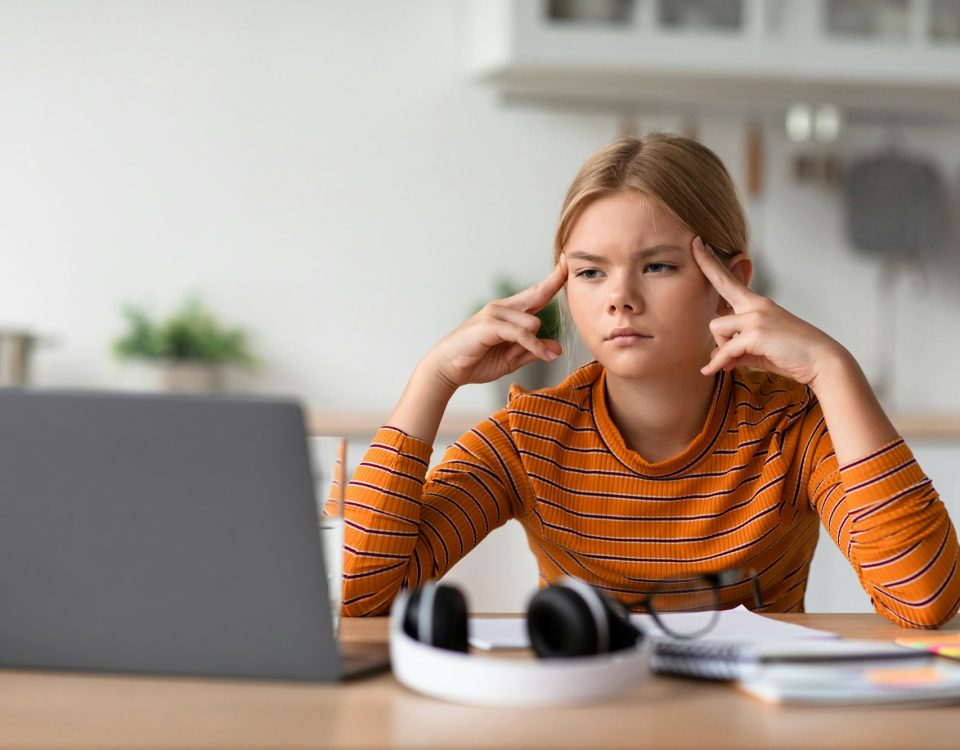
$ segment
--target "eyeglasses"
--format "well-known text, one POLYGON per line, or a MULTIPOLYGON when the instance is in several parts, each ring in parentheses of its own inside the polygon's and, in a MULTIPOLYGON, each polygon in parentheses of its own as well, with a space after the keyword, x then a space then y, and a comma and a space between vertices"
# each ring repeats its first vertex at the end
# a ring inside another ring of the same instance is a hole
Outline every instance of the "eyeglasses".
POLYGON ((760 587, 756 572, 748 569, 729 569, 720 572, 695 575, 670 577, 659 581, 648 595, 624 605, 629 611, 642 606, 661 630, 668 635, 676 638, 689 639, 700 637, 710 631, 718 622, 722 590, 739 585, 751 585, 755 607, 762 606, 760 587))

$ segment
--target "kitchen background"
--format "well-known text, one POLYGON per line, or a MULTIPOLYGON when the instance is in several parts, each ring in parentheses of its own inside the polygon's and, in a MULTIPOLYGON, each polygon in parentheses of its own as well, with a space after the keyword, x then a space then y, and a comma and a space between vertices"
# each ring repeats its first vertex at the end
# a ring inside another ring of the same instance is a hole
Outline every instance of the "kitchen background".
MULTIPOLYGON (((952 510, 960 519, 960 234, 954 228, 960 205, 960 5, 959 0, 518 0, 332 0, 325 2, 0 0, 0 218, 6 271, 0 275, 0 371, 10 375, 15 332, 37 334, 28 382, 37 387, 152 388, 153 369, 115 357, 112 344, 126 329, 121 309, 130 303, 161 317, 195 294, 225 323, 247 330, 257 369, 228 368, 225 389, 295 395, 309 407, 315 430, 351 433, 351 465, 393 404, 422 353, 486 299, 504 273, 525 285, 549 269, 554 227, 566 187, 585 158, 617 134, 662 129, 692 134, 720 154, 737 182, 749 212, 763 288, 780 304, 831 333, 858 357, 952 510), (889 154, 922 162, 894 204, 914 206, 916 242, 895 253, 855 248, 849 225, 850 180, 863 160, 889 154)), ((519 529, 508 524, 450 574, 468 585, 475 609, 520 609, 536 582, 534 563, 519 529)), ((806 602, 810 611, 870 608, 847 564, 824 538, 806 602)), ((497 404, 493 386, 474 386, 457 393, 437 449, 497 404)))

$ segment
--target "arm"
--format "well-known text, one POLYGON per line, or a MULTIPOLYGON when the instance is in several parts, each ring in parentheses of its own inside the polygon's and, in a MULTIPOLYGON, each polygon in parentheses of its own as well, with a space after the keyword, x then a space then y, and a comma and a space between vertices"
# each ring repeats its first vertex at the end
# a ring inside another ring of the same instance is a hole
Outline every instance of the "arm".
POLYGON ((568 271, 562 259, 545 279, 509 298, 492 302, 438 343, 417 366, 386 427, 380 430, 346 491, 343 610, 346 615, 384 614, 398 592, 427 578, 439 578, 493 529, 518 513, 523 503, 513 479, 524 471, 505 424, 505 411, 472 431, 448 451, 441 465, 427 477, 430 454, 446 406, 459 385, 492 381, 538 358, 554 360, 561 350, 558 342, 536 338, 540 322, 535 313, 544 307, 563 285, 568 271))
POLYGON ((809 385, 821 404, 838 462, 842 465, 847 464, 874 453, 885 445, 897 439, 899 435, 880 405, 859 365, 846 349, 837 344, 828 348, 821 358, 822 363, 817 375, 809 385))
POLYGON ((560 261, 543 280, 511 297, 493 301, 438 343, 417 366, 389 420, 390 425, 429 444, 434 442, 443 414, 450 399, 459 387, 466 384, 491 382, 537 359, 552 361, 562 352, 557 341, 536 338, 540 323, 535 313, 543 309, 562 287, 566 280, 568 268, 562 256, 560 261))
POLYGON ((722 315, 709 323, 717 345, 702 372, 708 375, 743 364, 781 374, 808 386, 819 402, 806 417, 804 444, 813 450, 813 470, 808 485, 808 495, 837 544, 851 562, 879 614, 906 626, 935 627, 956 614, 960 599, 957 537, 946 510, 928 479, 884 413, 854 357, 827 334, 752 291, 696 238, 692 251, 706 278, 728 303, 734 314, 722 315))
POLYGON ((746 286, 750 273, 750 260, 740 256, 733 257, 737 276, 697 237, 693 243, 693 255, 708 281, 727 303, 733 314, 724 314, 711 320, 710 329, 718 346, 711 352, 709 363, 700 370, 709 377, 721 369, 730 370, 737 366, 753 367, 786 376, 810 388, 822 406, 838 461, 843 465, 867 456, 899 436, 882 409, 857 362, 847 350, 821 330, 793 315, 770 300, 753 292, 746 286))
POLYGON ((348 487, 345 508, 345 539, 343 608, 346 615, 385 614, 398 591, 416 586, 426 579, 441 577, 494 529, 522 513, 530 498, 521 498, 519 487, 528 483, 514 481, 524 470, 506 427, 505 409, 470 432, 449 448, 441 463, 426 476, 431 446, 392 427, 381 428, 348 487))
POLYGON ((905 627, 936 627, 954 616, 960 603, 960 578, 957 536, 942 500, 902 439, 897 437, 857 460, 839 464, 833 450, 833 442, 818 404, 805 417, 803 445, 810 445, 812 471, 807 475, 808 497, 834 541, 853 566, 877 613, 905 627))

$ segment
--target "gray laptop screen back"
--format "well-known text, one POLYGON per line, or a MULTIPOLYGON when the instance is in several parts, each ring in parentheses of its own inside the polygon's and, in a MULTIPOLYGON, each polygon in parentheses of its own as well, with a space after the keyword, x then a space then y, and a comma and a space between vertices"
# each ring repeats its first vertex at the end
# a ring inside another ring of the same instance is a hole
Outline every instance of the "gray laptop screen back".
POLYGON ((302 411, 296 404, 279 401, 200 397, 0 390, 0 662, 2 666, 321 680, 336 680, 341 666, 332 631, 302 411))

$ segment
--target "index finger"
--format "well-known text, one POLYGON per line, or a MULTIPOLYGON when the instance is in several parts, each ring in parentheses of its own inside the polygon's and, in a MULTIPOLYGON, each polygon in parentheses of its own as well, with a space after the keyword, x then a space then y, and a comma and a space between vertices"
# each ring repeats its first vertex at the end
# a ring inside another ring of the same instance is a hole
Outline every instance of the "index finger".
POLYGON ((699 236, 693 240, 693 256, 703 273, 724 300, 728 302, 733 308, 735 313, 740 313, 752 294, 748 287, 735 277, 715 253, 704 244, 699 236))
POLYGON ((565 255, 561 254, 557 263, 548 275, 534 284, 510 297, 505 301, 529 313, 536 313, 543 309, 565 284, 568 273, 565 255))

